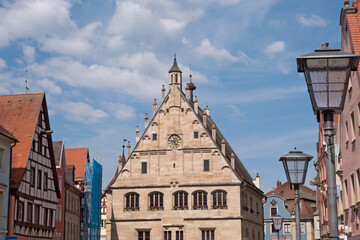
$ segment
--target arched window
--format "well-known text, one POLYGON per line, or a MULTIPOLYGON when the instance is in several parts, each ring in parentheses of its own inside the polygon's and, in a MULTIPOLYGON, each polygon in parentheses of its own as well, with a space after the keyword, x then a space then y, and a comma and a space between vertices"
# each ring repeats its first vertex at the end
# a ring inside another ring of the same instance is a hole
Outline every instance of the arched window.
POLYGON ((175 74, 175 82, 178 83, 178 74, 175 74))
POLYGON ((173 194, 173 209, 176 210, 183 210, 188 209, 188 193, 183 191, 178 191, 173 194))
POLYGON ((212 193, 213 201, 212 209, 222 209, 227 208, 227 192, 226 192, 222 190, 217 190, 212 193))
POLYGON ((125 206, 124 210, 127 211, 138 211, 139 209, 139 194, 133 192, 125 195, 125 206))
POLYGON ((162 210, 164 209, 163 202, 163 193, 159 192, 153 192, 149 194, 149 210, 162 210))
POLYGON ((193 209, 206 209, 208 208, 207 201, 207 192, 203 191, 197 191, 192 194, 193 205, 193 209))

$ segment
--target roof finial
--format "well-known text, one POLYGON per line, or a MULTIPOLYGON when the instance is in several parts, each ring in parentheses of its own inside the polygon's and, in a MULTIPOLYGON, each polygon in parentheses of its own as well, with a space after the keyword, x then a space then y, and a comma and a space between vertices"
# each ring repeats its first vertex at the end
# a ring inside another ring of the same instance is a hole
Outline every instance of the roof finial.
POLYGON ((124 152, 125 144, 124 143, 128 140, 124 138, 123 139, 123 146, 122 144, 123 151, 122 156, 124 159, 125 155, 124 157, 124 152))
POLYGON ((174 55, 174 61, 176 61, 176 52, 174 55))
POLYGON ((190 84, 192 81, 192 77, 191 68, 191 64, 189 64, 189 69, 190 73, 189 78, 190 76, 190 84))

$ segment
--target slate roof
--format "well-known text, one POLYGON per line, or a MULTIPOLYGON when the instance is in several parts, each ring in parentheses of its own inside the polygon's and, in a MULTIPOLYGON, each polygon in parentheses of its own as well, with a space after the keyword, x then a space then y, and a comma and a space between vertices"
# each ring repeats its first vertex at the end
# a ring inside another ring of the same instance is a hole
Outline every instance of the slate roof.
MULTIPOLYGON (((312 218, 313 215, 315 211, 313 207, 314 205, 316 208, 316 191, 313 190, 305 186, 301 185, 299 187, 299 199, 301 203, 302 201, 302 207, 300 210, 300 214, 301 218, 312 218)), ((278 196, 284 199, 287 206, 287 210, 290 214, 291 213, 293 212, 295 208, 294 195, 294 188, 290 189, 290 185, 287 181, 283 184, 279 184, 279 186, 275 188, 271 191, 264 195, 268 197, 273 196, 278 196)))
POLYGON ((170 70, 169 69, 169 73, 174 72, 180 72, 181 74, 181 71, 177 64, 176 57, 177 56, 175 56, 173 64, 170 70))
POLYGON ((37 120, 42 103, 44 99, 44 93, 37 93, 34 94, 4 95, 0 96, 0 125, 19 141, 13 149, 12 154, 12 166, 11 173, 12 187, 18 187, 24 173, 30 150, 37 120))
POLYGON ((0 134, 1 134, 11 139, 15 142, 19 142, 18 141, 10 132, 0 125, 0 134))
POLYGON ((74 165, 75 167, 75 181, 81 181, 85 180, 85 171, 86 163, 88 160, 89 155, 88 148, 75 148, 71 149, 65 149, 66 160, 68 165, 74 165))

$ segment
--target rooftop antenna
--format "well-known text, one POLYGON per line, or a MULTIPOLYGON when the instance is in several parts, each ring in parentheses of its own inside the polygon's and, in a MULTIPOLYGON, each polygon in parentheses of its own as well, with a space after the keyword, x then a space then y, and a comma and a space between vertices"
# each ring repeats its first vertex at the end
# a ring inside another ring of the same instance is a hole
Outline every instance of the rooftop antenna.
POLYGON ((189 64, 189 69, 190 73, 189 78, 190 76, 190 82, 192 82, 192 75, 191 68, 191 64, 189 64))
POLYGON ((28 73, 32 71, 32 69, 25 69, 26 80, 25 81, 25 92, 26 94, 30 92, 30 89, 28 85, 28 73))

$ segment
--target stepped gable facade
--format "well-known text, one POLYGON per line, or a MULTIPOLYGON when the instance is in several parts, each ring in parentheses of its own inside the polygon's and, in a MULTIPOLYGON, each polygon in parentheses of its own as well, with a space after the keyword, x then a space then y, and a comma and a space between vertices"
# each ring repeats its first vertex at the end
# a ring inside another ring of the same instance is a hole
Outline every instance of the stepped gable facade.
POLYGON ((254 183, 250 175, 211 118, 209 108, 199 109, 197 98, 192 99, 194 88, 186 87, 186 94, 182 90, 182 73, 178 66, 175 57, 173 65, 168 74, 169 90, 165 95, 165 88, 162 89, 162 102, 158 109, 156 99, 153 105, 153 119, 149 122, 146 113, 144 133, 140 136, 138 128, 136 132, 136 145, 131 153, 129 143, 127 160, 124 167, 119 160, 119 171, 112 183, 107 189, 107 224, 107 239, 242 239, 263 239, 263 212, 262 205, 263 193, 254 183))
POLYGON ((10 132, 19 142, 12 148, 11 185, 8 222, 9 220, 9 236, 16 236, 20 239, 52 239, 55 231, 55 213, 60 195, 56 171, 56 167, 51 135, 49 119, 45 95, 44 93, 38 93, 34 94, 30 94, 10 95, 0 96, 0 124, 10 132))

